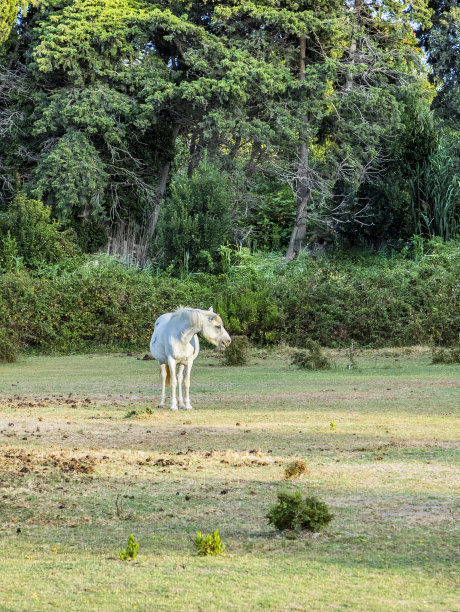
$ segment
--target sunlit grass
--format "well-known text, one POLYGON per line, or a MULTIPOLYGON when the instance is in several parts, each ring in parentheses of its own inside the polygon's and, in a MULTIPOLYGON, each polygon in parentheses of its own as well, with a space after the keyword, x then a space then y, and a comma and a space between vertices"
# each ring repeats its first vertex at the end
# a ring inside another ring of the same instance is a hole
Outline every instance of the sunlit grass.
POLYGON ((291 367, 287 349, 270 352, 254 352, 248 367, 225 368, 212 352, 201 355, 192 373, 193 412, 160 410, 155 407, 159 394, 158 365, 126 355, 32 357, 0 367, 0 538, 0 610, 280 610, 457 610, 458 492, 458 444, 459 366, 430 366, 430 354, 425 350, 366 351, 357 355, 358 369, 348 369, 346 352, 331 354, 336 365, 328 372, 304 372, 291 367), (325 531, 290 539, 276 533, 265 517, 280 488, 297 489, 326 501, 335 517, 325 531), (193 545, 196 531, 209 533, 218 528, 228 557, 199 558, 193 545), (137 559, 123 563, 117 556, 131 532, 140 544, 137 559), (293 482, 284 480, 286 466, 296 458, 305 461, 308 472, 293 482))

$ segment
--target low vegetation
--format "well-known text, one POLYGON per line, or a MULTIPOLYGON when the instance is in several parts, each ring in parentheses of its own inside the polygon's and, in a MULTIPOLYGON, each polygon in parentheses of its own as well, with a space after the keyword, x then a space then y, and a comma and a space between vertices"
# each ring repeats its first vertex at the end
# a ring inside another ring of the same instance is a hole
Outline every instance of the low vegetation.
POLYGON ((296 460, 288 465, 285 469, 285 479, 293 479, 298 478, 308 472, 307 466, 305 462, 301 460, 296 460))
POLYGON ((240 366, 248 364, 249 354, 249 350, 250 346, 247 336, 239 336, 237 335, 232 337, 232 343, 224 350, 224 364, 231 366, 240 366))
POLYGON ((137 557, 139 547, 139 543, 135 541, 133 534, 130 534, 128 538, 127 544, 126 548, 122 549, 119 553, 119 558, 124 561, 133 559, 137 557))
POLYGON ((303 351, 296 351, 292 357, 291 364, 296 366, 300 369, 318 370, 331 369, 331 362, 323 353, 319 344, 313 340, 307 339, 305 342, 307 349, 303 351))
POLYGON ((432 354, 432 364, 456 364, 460 363, 460 347, 452 347, 450 348, 443 348, 433 349, 432 354))
POLYGON ((217 555, 222 554, 226 548, 222 541, 219 533, 217 529, 211 534, 204 534, 198 531, 196 532, 195 543, 196 550, 198 555, 202 556, 217 555))
POLYGON ((314 531, 318 531, 332 520, 333 516, 330 512, 328 506, 323 502, 313 496, 309 496, 303 499, 300 491, 294 492, 278 492, 278 502, 271 507, 267 515, 270 524, 280 531, 288 530, 299 531, 303 530, 314 531))
MULTIPOLYGON (((234 256, 232 266, 222 275, 186 275, 181 279, 128 267, 112 258, 64 260, 62 264, 42 268, 39 274, 24 269, 3 274, 0 278, 0 324, 18 344, 20 350, 75 352, 104 347, 112 350, 146 348, 148 344, 154 321, 160 314, 171 310, 182 304, 205 308, 214 307, 232 336, 247 336, 251 343, 261 346, 285 342, 302 350, 310 348, 306 358, 300 361, 316 367, 319 357, 316 349, 312 352, 311 340, 324 347, 398 346, 420 344, 452 345, 459 341, 460 323, 458 316, 458 280, 460 265, 460 250, 455 242, 449 244, 434 241, 425 247, 423 255, 416 260, 400 256, 393 258, 349 256, 322 258, 301 257, 288 264, 281 258, 265 258, 242 251, 234 256)), ((244 353, 244 339, 234 345, 244 353)))

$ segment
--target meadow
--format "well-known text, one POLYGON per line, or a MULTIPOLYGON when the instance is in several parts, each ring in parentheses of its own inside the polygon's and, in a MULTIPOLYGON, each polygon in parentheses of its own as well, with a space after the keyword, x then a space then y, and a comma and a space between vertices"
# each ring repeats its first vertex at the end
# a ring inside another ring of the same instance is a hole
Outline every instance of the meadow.
POLYGON ((0 367, 0 610, 10 612, 52 610, 98 611, 129 610, 184 611, 271 610, 460 611, 458 596, 459 365, 431 365, 431 352, 425 348, 360 350, 351 364, 347 351, 328 351, 335 365, 328 371, 302 371, 290 365, 290 349, 253 350, 249 366, 225 367, 215 351, 204 351, 193 366, 191 394, 195 411, 158 410, 160 383, 157 363, 142 360, 143 353, 25 357, 0 367), (325 500, 334 516, 328 527, 319 533, 279 534, 265 517, 279 490, 299 490, 325 500), (199 558, 194 547, 195 531, 211 532, 217 527, 226 546, 225 555, 199 558), (132 532, 140 545, 137 559, 123 562, 117 556, 132 532), (297 458, 306 462, 309 471, 297 480, 285 480, 284 469, 297 458))

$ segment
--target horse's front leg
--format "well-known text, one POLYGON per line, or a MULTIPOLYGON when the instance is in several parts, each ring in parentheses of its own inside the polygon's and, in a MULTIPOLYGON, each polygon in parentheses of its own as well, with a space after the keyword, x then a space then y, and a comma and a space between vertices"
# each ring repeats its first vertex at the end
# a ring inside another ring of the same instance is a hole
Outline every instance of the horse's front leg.
POLYGON ((183 374, 184 372, 184 364, 179 364, 178 369, 177 377, 178 383, 178 404, 179 408, 185 408, 182 393, 183 374))
POLYGON ((162 393, 159 408, 164 408, 165 406, 166 385, 167 375, 167 370, 168 366, 165 364, 161 364, 160 366, 161 370, 162 386, 162 393))
POLYGON ((193 363, 193 359, 189 359, 187 364, 185 380, 185 409, 189 410, 193 409, 193 408, 190 402, 190 397, 189 393, 190 389, 190 379, 191 371, 193 363))
POLYGON ((168 363, 170 371, 171 381, 171 388, 172 392, 171 403, 171 410, 178 410, 178 407, 176 399, 177 378, 176 375, 176 362, 174 358, 170 357, 168 359, 168 363))

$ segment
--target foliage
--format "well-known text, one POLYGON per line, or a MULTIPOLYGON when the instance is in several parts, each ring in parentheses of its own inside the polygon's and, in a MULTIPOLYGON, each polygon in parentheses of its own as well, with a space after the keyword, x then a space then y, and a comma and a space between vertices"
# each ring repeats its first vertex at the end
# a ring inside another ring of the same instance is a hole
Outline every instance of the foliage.
POLYGON ((7 211, 0 214, 0 256, 5 270, 13 270, 12 262, 19 256, 23 264, 32 269, 36 269, 44 265, 54 263, 67 257, 75 252, 75 246, 67 232, 63 232, 60 224, 51 218, 51 209, 38 200, 28 199, 25 194, 19 194, 9 205, 7 211))
POLYGON ((12 363, 17 361, 18 357, 18 353, 19 349, 18 344, 16 339, 10 330, 0 327, 0 363, 12 363))
POLYGON ((229 180, 226 175, 207 162, 202 162, 189 179, 186 175, 179 175, 172 184, 170 196, 163 207, 158 229, 158 248, 164 263, 179 265, 189 271, 210 271, 216 268, 217 251, 220 246, 227 243, 231 235, 231 211, 232 201, 229 180))
POLYGON ((154 321, 159 315, 183 304, 206 309, 211 305, 221 316, 231 335, 244 333, 253 342, 264 344, 283 341, 302 350, 310 339, 328 347, 373 346, 401 346, 438 343, 449 346, 458 341, 460 326, 458 315, 460 250, 456 241, 447 242, 438 241, 422 242, 415 253, 411 246, 397 258, 353 255, 328 258, 302 258, 287 264, 281 258, 260 264, 257 257, 219 277, 212 275, 190 275, 180 279, 150 274, 101 255, 94 259, 75 259, 40 268, 34 275, 23 268, 0 275, 0 323, 19 339, 21 347, 42 351, 85 351, 96 347, 147 348, 154 321))
POLYGON ((460 21, 460 9, 456 0, 428 0, 428 6, 433 12, 429 26, 422 26, 418 29, 417 34, 427 54, 427 61, 431 68, 429 77, 432 82, 436 83, 438 92, 433 104, 436 111, 443 119, 458 129, 458 122, 460 118, 460 85, 459 81, 460 69, 460 62, 458 50, 460 41, 459 25, 460 21))
POLYGON ((231 344, 224 351, 224 365, 235 366, 245 365, 248 363, 249 351, 249 342, 247 336, 233 336, 231 344))
POLYGON ((329 360, 322 352, 320 345, 312 339, 306 339, 305 345, 308 352, 304 351, 297 351, 293 356, 291 364, 296 366, 300 369, 320 370, 321 369, 330 369, 331 365, 329 360))
POLYGON ((440 348, 432 350, 432 364, 453 364, 460 363, 460 347, 452 347, 450 348, 440 348))
MULTIPOLYGON (((253 3, 242 0, 166 0, 159 2, 124 0, 32 2, 29 6, 6 1, 0 22, 0 43, 3 55, 0 70, 0 202, 5 203, 22 190, 52 207, 52 216, 76 229, 79 245, 88 252, 98 248, 128 225, 134 235, 129 256, 144 262, 149 244, 162 268, 177 264, 189 271, 223 271, 216 261, 216 250, 233 239, 275 251, 287 247, 302 189, 307 188, 309 236, 304 237, 302 246, 319 232, 337 237, 342 226, 348 238, 378 241, 410 237, 410 205, 403 164, 394 149, 401 133, 423 124, 423 111, 412 121, 406 109, 415 98, 425 114, 436 91, 429 83, 413 29, 414 22, 430 35, 430 58, 437 59, 444 90, 449 87, 455 50, 457 15, 452 3, 384 0, 374 7, 362 2, 262 0, 253 3), (431 31, 429 5, 436 10, 431 31), (300 42, 305 41, 305 57, 300 60, 300 42)), ((422 151, 425 138, 421 134, 416 147, 422 151)))
POLYGON ((318 531, 332 520, 333 516, 330 512, 326 504, 313 496, 303 499, 299 490, 294 493, 284 492, 278 492, 278 503, 272 506, 266 516, 269 520, 269 524, 273 524, 275 528, 281 531, 286 530, 299 530, 318 531))
POLYGON ((285 479, 291 479, 298 478, 303 474, 307 473, 307 466, 305 462, 301 460, 296 460, 288 465, 285 469, 285 479))
POLYGON ((133 534, 129 534, 127 542, 127 547, 121 550, 118 555, 120 559, 124 561, 133 559, 137 557, 139 547, 139 543, 135 541, 133 534))
POLYGON ((432 238, 439 236, 445 240, 453 239, 460 231, 460 172, 456 170, 455 151, 453 147, 449 147, 446 142, 441 142, 436 150, 423 162, 417 164, 410 179, 412 215, 414 220, 414 233, 432 238))
POLYGON ((198 531, 196 532, 195 545, 198 555, 203 556, 214 555, 218 555, 224 552, 225 548, 225 544, 222 543, 220 535, 217 529, 211 534, 203 534, 198 531))

